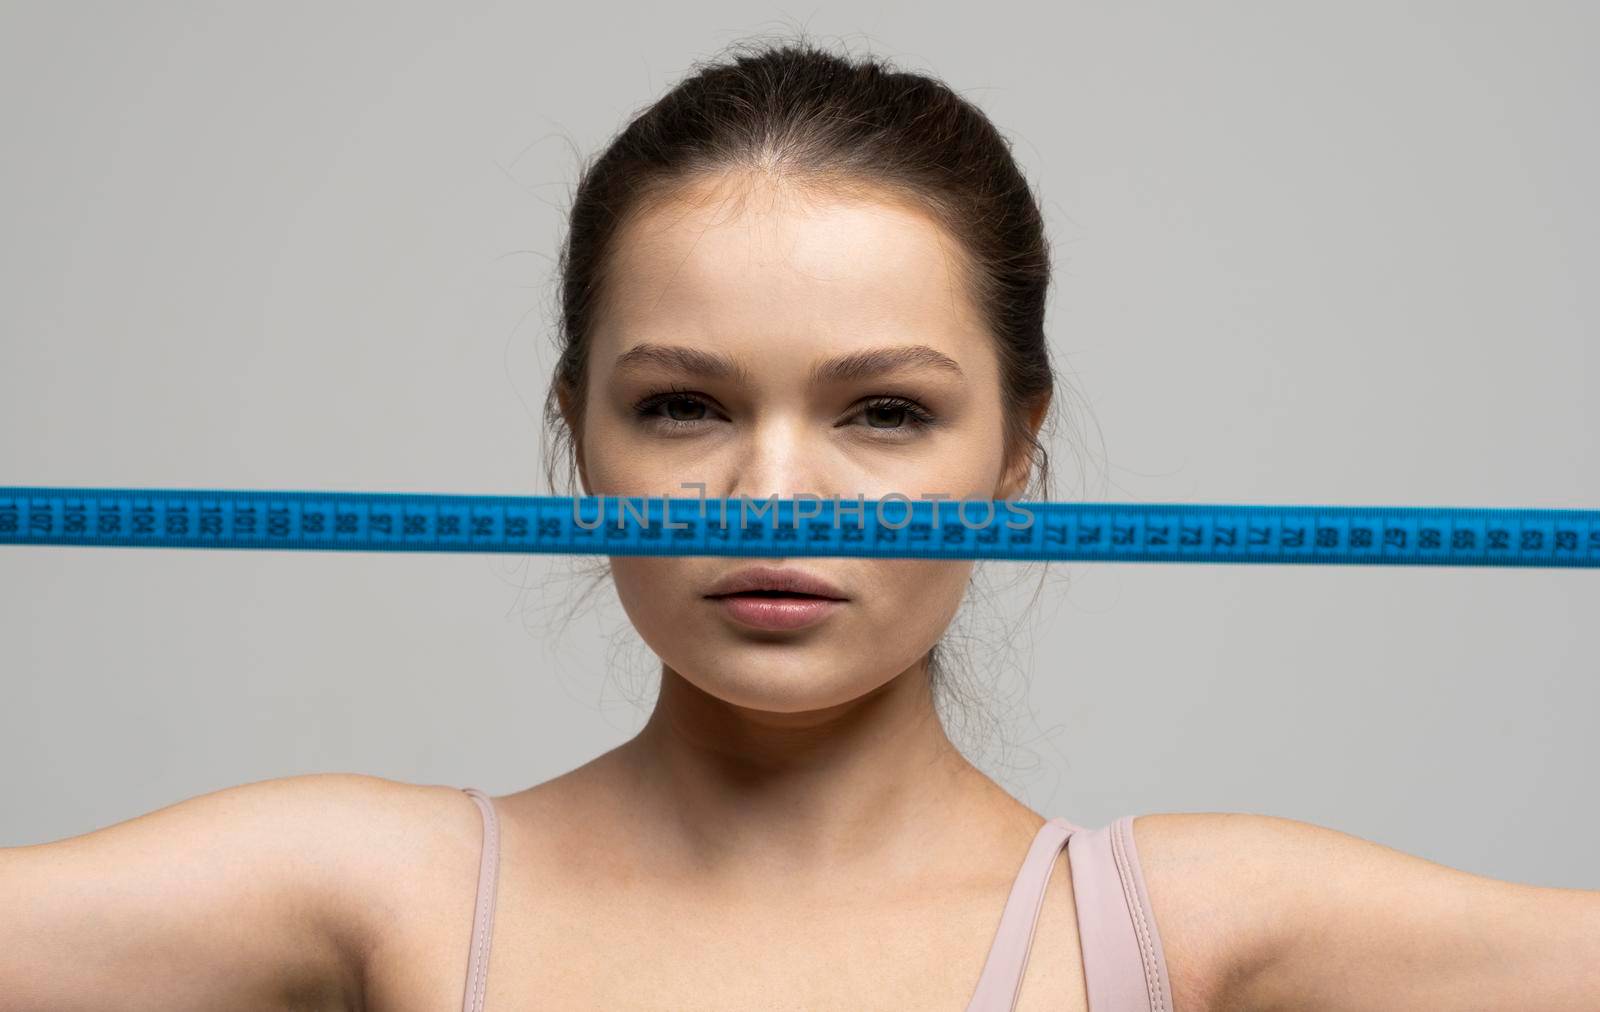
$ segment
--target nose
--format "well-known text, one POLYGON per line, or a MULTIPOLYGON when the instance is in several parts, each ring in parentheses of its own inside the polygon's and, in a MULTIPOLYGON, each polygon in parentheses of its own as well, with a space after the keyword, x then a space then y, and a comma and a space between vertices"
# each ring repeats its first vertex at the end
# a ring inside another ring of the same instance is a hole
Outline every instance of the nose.
POLYGON ((730 498, 765 499, 770 497, 791 498, 801 494, 827 496, 833 493, 823 462, 826 454, 823 437, 798 419, 773 416, 753 425, 727 462, 723 477, 724 491, 707 490, 707 495, 730 498))
MULTIPOLYGON (((763 504, 775 496, 781 499, 813 498, 826 501, 836 494, 846 499, 851 495, 842 489, 848 469, 832 447, 826 433, 797 416, 770 415, 753 425, 725 462, 723 491, 707 490, 706 496, 745 501, 735 525, 761 528, 777 519, 763 504)), ((795 516, 818 516, 813 507, 802 504, 795 516)), ((781 551, 765 557, 773 563, 782 563, 788 556, 781 551)))

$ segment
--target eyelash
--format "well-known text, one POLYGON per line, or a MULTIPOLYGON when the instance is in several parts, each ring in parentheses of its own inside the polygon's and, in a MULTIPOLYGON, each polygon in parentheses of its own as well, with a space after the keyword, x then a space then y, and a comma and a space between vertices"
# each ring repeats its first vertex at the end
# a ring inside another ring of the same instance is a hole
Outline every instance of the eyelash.
MULTIPOLYGON (((667 390, 649 393, 637 401, 632 408, 635 414, 666 431, 680 431, 694 426, 708 419, 675 419, 652 414, 653 410, 672 401, 688 401, 703 405, 709 411, 713 408, 706 398, 692 391, 674 386, 667 390)), ((916 401, 897 395, 880 395, 869 399, 860 406, 860 411, 875 409, 903 410, 910 423, 899 427, 884 428, 867 426, 886 433, 901 432, 922 428, 935 423, 935 417, 916 401)), ((907 438, 903 436, 887 436, 891 439, 907 438)))

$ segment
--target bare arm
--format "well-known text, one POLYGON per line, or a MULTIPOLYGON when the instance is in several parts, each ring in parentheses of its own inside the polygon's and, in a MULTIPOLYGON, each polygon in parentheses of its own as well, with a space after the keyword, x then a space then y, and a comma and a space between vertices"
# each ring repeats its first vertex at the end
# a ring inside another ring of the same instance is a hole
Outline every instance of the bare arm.
POLYGON ((1179 961, 1191 960, 1207 1000, 1196 1007, 1263 1010, 1528 1009, 1595 1012, 1600 1006, 1600 891, 1529 886, 1467 873, 1340 832, 1295 820, 1252 815, 1203 814, 1141 817, 1137 828, 1153 840, 1152 905, 1159 922, 1163 897, 1177 925, 1179 961))
POLYGON ((370 804, 381 779, 351 775, 317 775, 264 781, 216 791, 89 833, 48 844, 0 850, 0 1012, 87 1012, 91 1010, 343 1010, 360 1007, 360 960, 370 940, 359 914, 363 907, 359 846, 349 831, 350 813, 370 804))

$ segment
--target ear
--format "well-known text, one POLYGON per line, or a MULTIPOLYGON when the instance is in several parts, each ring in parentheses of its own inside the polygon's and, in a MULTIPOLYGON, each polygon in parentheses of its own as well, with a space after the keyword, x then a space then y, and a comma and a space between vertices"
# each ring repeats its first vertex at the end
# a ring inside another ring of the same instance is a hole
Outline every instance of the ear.
MULTIPOLYGON (((995 498, 1005 500, 1015 499, 1026 488, 1032 467, 1032 457, 1020 448, 1014 460, 1009 463, 1002 476, 995 498)), ((1052 391, 1046 389, 1027 410, 1026 423, 1028 433, 1036 438, 1046 417, 1052 398, 1052 391)))
POLYGON ((576 462, 580 485, 581 495, 588 496, 591 492, 583 450, 581 421, 575 400, 567 383, 563 380, 556 383, 556 393, 559 409, 572 441, 574 458, 576 462))

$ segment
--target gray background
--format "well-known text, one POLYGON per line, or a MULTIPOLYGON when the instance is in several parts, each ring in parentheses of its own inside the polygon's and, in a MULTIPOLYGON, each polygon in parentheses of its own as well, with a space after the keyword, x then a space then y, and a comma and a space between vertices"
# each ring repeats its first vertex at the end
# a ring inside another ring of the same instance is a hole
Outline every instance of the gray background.
MULTIPOLYGON (((1154 501, 1596 507, 1597 137, 1596 6, 1583 4, 983 4, 980 9, 890 3, 754 8, 749 4, 598 5, 9 3, 0 8, 0 484, 537 494, 544 491, 537 412, 550 362, 553 260, 577 163, 690 67, 735 39, 804 27, 813 37, 938 74, 993 115, 1041 192, 1059 265, 1049 328, 1081 428, 1058 439, 1059 497, 1154 501)), ((1022 613, 1038 567, 988 566, 998 597, 968 603, 974 661, 1013 744, 985 743, 982 764, 1036 809, 1097 826, 1125 812, 1249 811, 1307 819, 1483 875, 1600 889, 1596 645, 1600 576, 1593 571, 1192 565, 1052 565, 1042 602, 1022 613)), ((607 585, 562 629, 577 583, 571 558, 0 547, 0 845, 59 840, 234 783, 331 770, 510 792, 577 766, 635 731, 654 696, 654 668, 607 585)))

